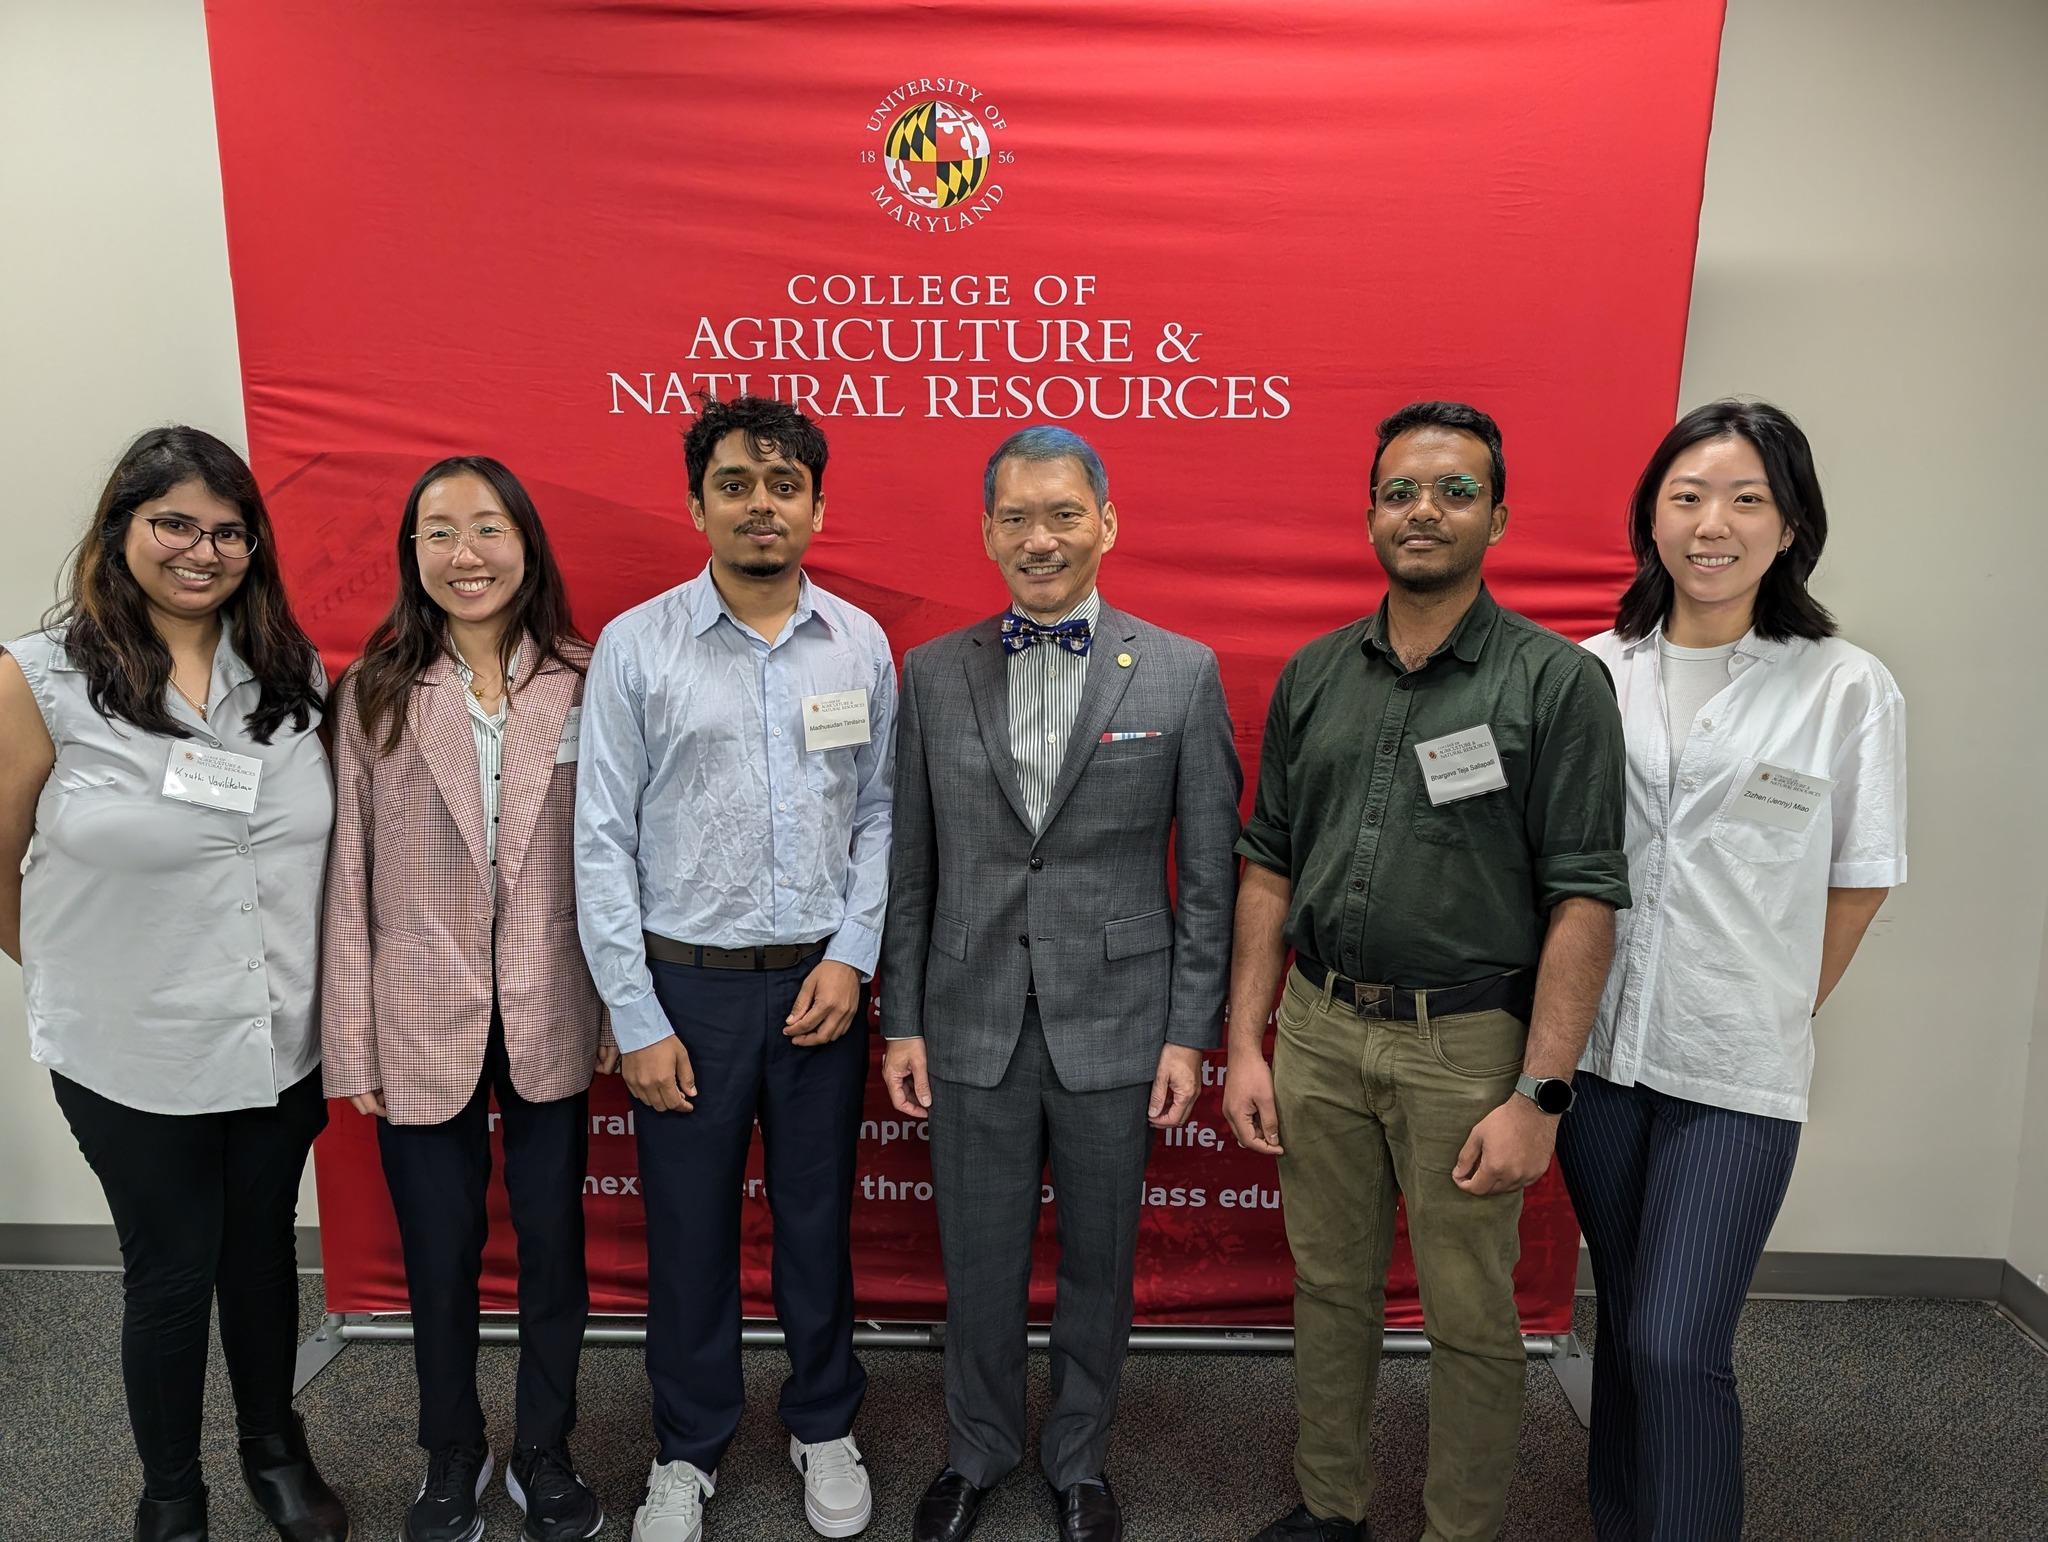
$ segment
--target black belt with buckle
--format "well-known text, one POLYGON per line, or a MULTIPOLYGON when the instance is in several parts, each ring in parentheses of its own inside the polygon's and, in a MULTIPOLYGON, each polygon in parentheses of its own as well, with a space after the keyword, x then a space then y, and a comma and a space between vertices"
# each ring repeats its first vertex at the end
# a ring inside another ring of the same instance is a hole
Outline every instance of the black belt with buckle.
POLYGON ((648 932, 643 934, 647 956, 655 960, 671 964, 727 970, 750 971, 778 970, 794 967, 821 953, 826 945, 826 939, 805 943, 728 948, 685 943, 648 932))
POLYGON ((1297 955, 1296 966, 1315 989, 1331 986, 1331 997, 1364 1018, 1417 1021, 1416 998, 1425 997, 1431 1017, 1501 1009, 1527 1022, 1533 1001, 1533 980, 1530 970, 1515 970, 1458 985, 1440 988, 1413 988, 1353 981, 1306 955, 1297 955))

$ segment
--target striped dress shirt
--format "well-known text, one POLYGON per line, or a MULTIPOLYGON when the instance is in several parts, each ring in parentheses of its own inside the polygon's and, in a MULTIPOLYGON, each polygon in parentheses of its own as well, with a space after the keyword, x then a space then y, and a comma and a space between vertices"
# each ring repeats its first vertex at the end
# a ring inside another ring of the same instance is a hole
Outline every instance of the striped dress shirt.
MULTIPOLYGON (((1064 761, 1087 675, 1089 659, 1050 642, 1041 642, 1008 657, 1009 726, 1012 754, 1017 766, 1022 794, 1036 832, 1042 825, 1052 786, 1064 761)), ((1096 628, 1101 607, 1099 592, 1093 592, 1058 622, 1080 617, 1096 628)))
POLYGON ((512 689, 523 664, 525 647, 522 642, 505 674, 503 693, 496 713, 486 713, 473 691, 475 673, 451 642, 450 651, 465 687, 465 697, 475 741, 481 797, 485 816, 484 827, 487 860, 495 862, 500 800, 503 736, 512 689))

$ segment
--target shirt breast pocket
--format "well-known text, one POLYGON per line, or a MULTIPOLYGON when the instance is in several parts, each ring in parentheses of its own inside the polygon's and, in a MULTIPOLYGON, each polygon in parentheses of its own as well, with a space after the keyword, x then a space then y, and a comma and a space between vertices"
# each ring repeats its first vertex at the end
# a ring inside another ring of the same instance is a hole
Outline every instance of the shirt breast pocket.
POLYGON ((1514 812, 1508 789, 1503 788, 1438 805, 1422 804, 1417 810, 1412 825, 1417 838, 1432 845, 1478 851, 1498 850, 1514 812))
POLYGON ((1748 865, 1769 866, 1795 862, 1805 855, 1824 814, 1824 806, 1815 808, 1800 828, 1789 828, 1753 819, 1734 812, 1744 789, 1760 763, 1746 760, 1712 825, 1710 837, 1715 846, 1748 865))

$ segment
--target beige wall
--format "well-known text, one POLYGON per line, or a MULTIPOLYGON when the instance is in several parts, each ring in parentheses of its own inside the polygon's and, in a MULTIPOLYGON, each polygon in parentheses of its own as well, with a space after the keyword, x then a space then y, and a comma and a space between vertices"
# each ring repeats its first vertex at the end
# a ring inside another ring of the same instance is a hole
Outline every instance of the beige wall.
MULTIPOLYGON (((2048 754, 2030 611, 2048 568, 2048 528, 2031 483, 2048 332, 2033 270, 2047 245, 2048 115, 2032 74, 2048 53, 2048 10, 2026 0, 1927 7, 1898 0, 1732 0, 1709 165, 1683 402, 1738 391, 1772 396, 1802 417, 1821 452, 1836 528, 1818 583, 1849 633, 1894 667, 1913 712, 1912 883, 1885 908, 1861 959, 1823 1018, 1814 1115, 1774 1248, 2015 1258, 2030 1273, 2048 1272, 2048 832, 2032 787, 2048 754)), ((0 630, 24 626, 48 599, 50 577, 118 443, 138 426, 183 415, 240 442, 243 428, 199 0, 100 0, 92 6, 0 0, 0 423, 13 473, 0 578, 0 630)), ((17 979, 0 967, 0 1221, 100 1221, 105 1213, 26 1055, 17 979)))

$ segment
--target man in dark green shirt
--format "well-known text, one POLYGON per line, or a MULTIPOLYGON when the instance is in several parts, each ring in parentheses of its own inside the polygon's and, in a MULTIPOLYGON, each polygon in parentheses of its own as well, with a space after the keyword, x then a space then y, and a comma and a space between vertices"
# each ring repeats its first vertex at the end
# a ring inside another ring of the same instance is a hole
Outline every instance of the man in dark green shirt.
POLYGON ((1495 603, 1480 578, 1485 552, 1507 528, 1499 428, 1473 407, 1432 401, 1406 407, 1380 424, 1366 524, 1389 587, 1377 614, 1308 643, 1285 666, 1270 705, 1254 814, 1237 848, 1245 858, 1236 916, 1225 1111, 1242 1145, 1277 1156, 1296 1272, 1297 1472, 1304 1502, 1253 1542, 1357 1542, 1374 1485, 1367 1444, 1396 1195, 1404 1195, 1432 1356, 1431 1431, 1424 1499, 1428 1542, 1496 1536, 1515 1465, 1525 1364, 1512 1283, 1523 1189, 1544 1175, 1612 954, 1614 910, 1627 904, 1621 722, 1604 668, 1587 652, 1495 603), (1291 947, 1271 1068, 1263 1055, 1264 1026, 1291 947))

